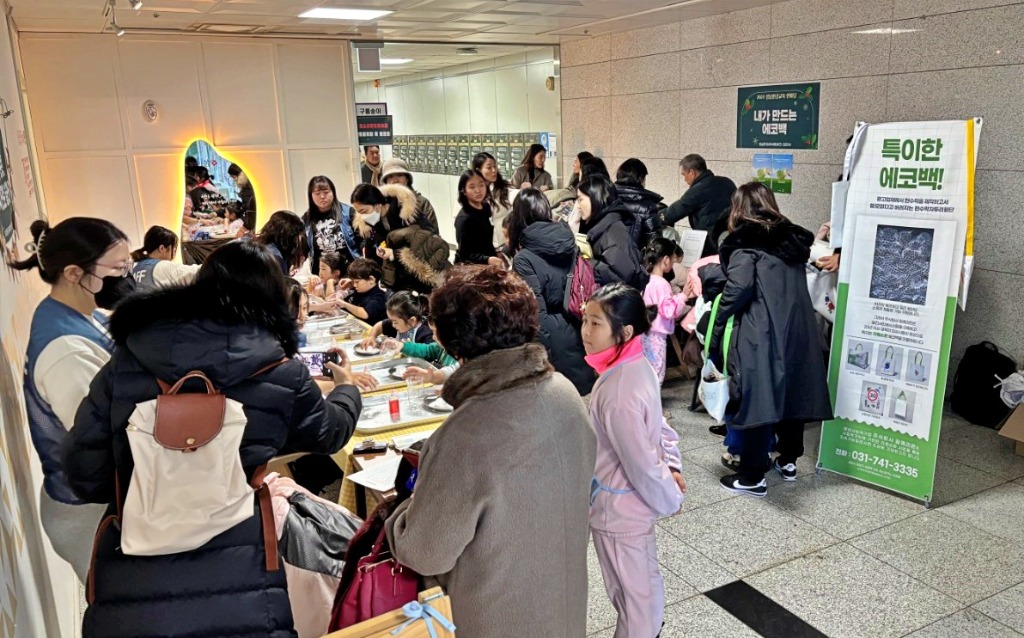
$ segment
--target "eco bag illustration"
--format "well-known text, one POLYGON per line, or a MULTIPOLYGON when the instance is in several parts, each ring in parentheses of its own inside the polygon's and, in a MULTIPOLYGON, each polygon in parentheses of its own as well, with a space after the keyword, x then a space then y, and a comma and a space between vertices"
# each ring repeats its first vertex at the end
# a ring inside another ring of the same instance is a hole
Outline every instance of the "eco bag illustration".
POLYGON ((894 404, 894 416, 902 420, 907 420, 908 408, 908 401, 905 392, 901 391, 900 392, 895 399, 894 404))
POLYGON ((880 374, 887 376, 897 376, 899 372, 894 361, 894 356, 895 352, 893 346, 890 345, 886 348, 881 368, 880 374))
POLYGON ((926 380, 926 372, 924 368, 924 358, 923 353, 916 351, 912 368, 912 376, 913 378, 922 382, 926 380))
POLYGON ((857 343, 853 350, 848 351, 848 362, 853 365, 866 370, 869 366, 869 352, 863 350, 863 344, 857 343))
POLYGON ((866 384, 864 387, 862 401, 862 410, 880 415, 882 408, 883 387, 878 385, 866 384))

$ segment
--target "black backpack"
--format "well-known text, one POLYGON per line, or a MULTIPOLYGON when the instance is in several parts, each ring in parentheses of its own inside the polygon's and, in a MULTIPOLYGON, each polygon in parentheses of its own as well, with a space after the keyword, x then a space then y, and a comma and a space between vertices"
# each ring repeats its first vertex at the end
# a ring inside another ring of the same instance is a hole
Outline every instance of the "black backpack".
POLYGON ((1011 411, 1000 398, 1000 380, 1015 372, 1017 368, 1014 360, 999 351, 998 347, 987 340, 967 348, 955 374, 952 394, 950 398, 953 411, 974 424, 997 429, 1011 411))

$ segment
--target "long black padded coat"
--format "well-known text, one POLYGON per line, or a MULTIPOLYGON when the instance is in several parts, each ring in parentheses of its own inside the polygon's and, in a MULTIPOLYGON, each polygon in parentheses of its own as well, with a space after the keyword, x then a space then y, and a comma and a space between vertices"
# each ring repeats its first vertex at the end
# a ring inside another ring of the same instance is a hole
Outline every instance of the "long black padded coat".
MULTIPOLYGON (((239 450, 242 465, 250 479, 255 469, 278 454, 302 451, 321 454, 334 453, 349 440, 361 409, 361 397, 355 386, 339 386, 325 399, 302 362, 293 358, 252 379, 254 372, 297 351, 295 322, 283 307, 237 290, 218 291, 207 281, 184 288, 164 290, 124 301, 113 316, 109 328, 117 346, 111 360, 100 370, 79 410, 64 449, 64 465, 71 488, 87 502, 113 503, 116 471, 124 498, 134 465, 126 431, 127 422, 137 403, 154 399, 159 391, 156 378, 172 383, 193 369, 203 371, 226 396, 241 403, 248 421, 239 450)), ((83 633, 86 637, 157 636, 295 636, 283 568, 267 572, 258 508, 254 497, 254 517, 221 534, 196 550, 159 557, 128 556, 119 551, 120 533, 114 525, 106 525, 94 553, 91 592, 94 598, 85 615, 83 633)))
POLYGON ((581 336, 581 322, 563 308, 566 283, 575 260, 576 244, 572 231, 564 224, 557 222, 536 222, 523 229, 520 240, 520 248, 513 261, 513 270, 523 278, 537 297, 540 322, 540 340, 546 349, 551 363, 556 370, 568 378, 582 395, 589 395, 596 380, 596 374, 584 359, 586 355, 581 336))
POLYGON ((620 200, 616 200, 603 210, 599 218, 590 220, 586 227, 587 239, 592 248, 595 279, 599 285, 622 282, 643 292, 649 280, 649 274, 643 267, 641 254, 634 240, 633 227, 639 223, 620 200))
POLYGON ((713 358, 720 363, 725 324, 730 316, 735 317, 727 363, 732 397, 725 419, 730 428, 743 429, 789 421, 811 422, 833 418, 820 332, 807 288, 805 269, 814 237, 811 232, 787 221, 770 229, 749 222, 729 234, 720 246, 721 264, 727 278, 713 330, 710 351, 713 358))

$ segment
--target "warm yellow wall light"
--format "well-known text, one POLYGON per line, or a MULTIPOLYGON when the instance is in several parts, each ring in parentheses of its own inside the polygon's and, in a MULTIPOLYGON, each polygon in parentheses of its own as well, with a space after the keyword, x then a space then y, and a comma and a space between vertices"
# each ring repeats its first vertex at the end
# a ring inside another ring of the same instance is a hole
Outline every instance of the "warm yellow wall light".
MULTIPOLYGON (((241 167, 253 187, 257 209, 256 213, 254 233, 261 227, 261 219, 265 216, 266 204, 262 199, 260 189, 256 186, 256 182, 244 162, 238 160, 228 153, 220 149, 214 144, 204 137, 199 136, 190 139, 186 145, 178 164, 179 178, 178 184, 184 189, 185 183, 185 160, 188 156, 188 150, 197 142, 204 142, 229 164, 233 163, 241 167)), ((180 230, 183 224, 184 212, 183 199, 179 203, 178 223, 176 227, 180 230)))

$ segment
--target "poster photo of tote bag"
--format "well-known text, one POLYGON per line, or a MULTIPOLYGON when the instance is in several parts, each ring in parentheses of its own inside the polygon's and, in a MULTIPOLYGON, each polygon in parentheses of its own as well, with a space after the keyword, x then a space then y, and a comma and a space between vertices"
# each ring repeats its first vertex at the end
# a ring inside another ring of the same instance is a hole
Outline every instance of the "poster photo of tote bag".
POLYGON ((871 298, 922 306, 926 303, 934 237, 934 229, 888 225, 878 225, 875 241, 874 257, 869 295, 871 298))

